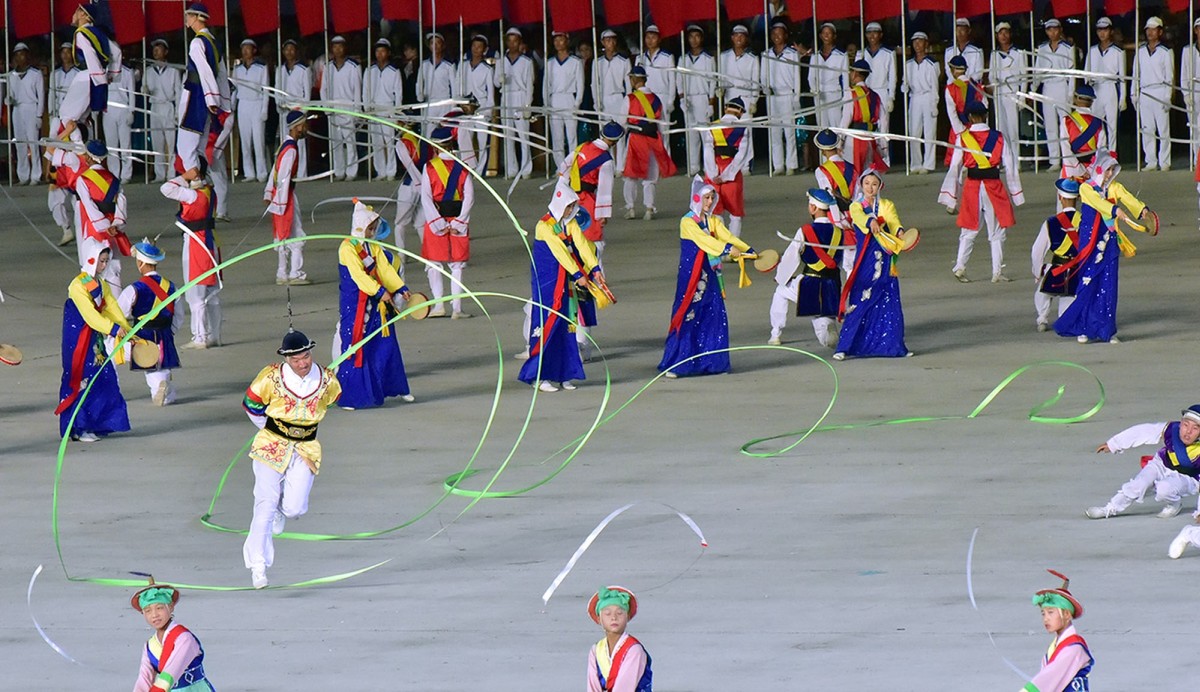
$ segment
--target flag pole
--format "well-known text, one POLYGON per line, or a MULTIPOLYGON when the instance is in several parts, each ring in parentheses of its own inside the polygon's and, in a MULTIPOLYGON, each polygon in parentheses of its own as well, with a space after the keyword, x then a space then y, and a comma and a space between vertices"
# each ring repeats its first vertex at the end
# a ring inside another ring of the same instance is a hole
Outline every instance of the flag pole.
MULTIPOLYGON (((1134 104, 1136 123, 1136 133, 1135 137, 1136 143, 1136 170, 1140 172, 1143 166, 1142 131, 1143 126, 1140 108, 1137 108, 1137 104, 1134 104)), ((1137 74, 1137 67, 1140 48, 1141 25, 1140 16, 1140 2, 1135 2, 1135 22, 1134 26, 1135 48, 1133 71, 1137 74)), ((1140 89, 1140 79, 1135 79, 1131 86, 1136 86, 1140 89)))
MULTIPOLYGON (((374 48, 371 41, 371 20, 370 13, 371 7, 370 0, 363 0, 366 6, 367 17, 363 83, 365 87, 366 74, 374 63, 374 48)), ((370 125, 367 129, 366 143, 368 155, 365 162, 367 171, 368 181, 374 181, 378 172, 374 168, 374 158, 372 149, 371 130, 370 125)), ((362 107, 363 112, 368 112, 368 105, 364 97, 362 107)))
MULTIPOLYGON (((1037 137, 1037 112, 1035 108, 1032 115, 1033 133, 1033 161, 1035 174, 1039 171, 1040 157, 1041 155, 1037 137)), ((1036 53, 1037 47, 1035 35, 1035 21, 1033 8, 1030 9, 1030 44, 1033 50, 1036 64, 1036 53)), ((1047 155, 1049 155, 1049 143, 1047 143, 1047 155)))
MULTIPOLYGON (((764 25, 764 55, 771 49, 770 40, 770 28, 769 5, 768 0, 763 0, 763 5, 764 13, 763 17, 764 25)), ((768 175, 773 178, 775 175, 774 171, 775 167, 771 160, 770 147, 770 131, 771 125, 769 122, 767 126, 768 138, 767 157, 768 169, 768 175)), ((756 108, 756 103, 747 104, 747 112, 753 119, 756 108)), ((770 75, 772 70, 769 64, 766 85, 769 90, 771 82, 770 75)), ((785 160, 784 165, 786 168, 786 136, 785 139, 785 160)), ((774 113, 768 113, 768 118, 773 117, 774 113)))
MULTIPOLYGON (((899 51, 901 59, 901 76, 904 77, 904 68, 907 64, 907 60, 906 56, 911 43, 908 39, 907 30, 907 8, 903 0, 901 0, 901 11, 900 15, 901 23, 901 50, 899 51)), ((903 97, 905 133, 910 135, 909 95, 905 93, 903 97)), ((911 161, 912 145, 906 147, 905 163, 906 169, 906 176, 911 174, 911 161)))

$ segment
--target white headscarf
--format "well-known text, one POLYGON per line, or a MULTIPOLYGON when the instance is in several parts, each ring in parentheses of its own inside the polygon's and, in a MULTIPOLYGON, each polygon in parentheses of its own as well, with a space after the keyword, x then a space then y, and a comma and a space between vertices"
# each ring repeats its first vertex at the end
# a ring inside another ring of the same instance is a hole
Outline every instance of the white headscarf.
POLYGON ((1121 166, 1115 157, 1107 150, 1100 150, 1096 155, 1092 164, 1089 182, 1093 187, 1103 190, 1106 186, 1105 179, 1105 174, 1111 170, 1113 179, 1120 172, 1121 166))
POLYGON ((577 208, 579 196, 571 187, 565 178, 560 178, 557 184, 551 200, 548 205, 548 209, 553 218, 560 223, 570 219, 564 219, 565 214, 569 209, 571 212, 571 216, 574 216, 574 209, 577 208))
POLYGON ((355 198, 354 201, 355 206, 352 216, 352 226, 351 233, 353 237, 360 238, 365 238, 367 229, 380 218, 379 214, 373 210, 373 207, 365 205, 355 198))
POLYGON ((105 251, 109 251, 111 257, 111 251, 107 242, 101 241, 91 237, 85 237, 82 242, 80 249, 81 263, 81 271, 91 276, 96 276, 100 254, 105 251))
POLYGON ((719 195, 716 190, 715 186, 705 181, 701 176, 697 175, 692 181, 690 205, 691 211, 698 217, 704 217, 703 206, 703 197, 706 193, 711 191, 713 195, 713 206, 709 209, 715 208, 719 199, 719 195))

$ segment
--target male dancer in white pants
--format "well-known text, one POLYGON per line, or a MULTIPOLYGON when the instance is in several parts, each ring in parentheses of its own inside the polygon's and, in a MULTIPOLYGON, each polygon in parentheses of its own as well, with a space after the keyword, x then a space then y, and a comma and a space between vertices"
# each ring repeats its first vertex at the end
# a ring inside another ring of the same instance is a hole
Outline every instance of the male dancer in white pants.
POLYGON ((553 45, 555 54, 548 59, 543 77, 543 102, 550 110, 547 115, 549 141, 555 168, 561 166, 563 159, 578 146, 578 118, 574 115, 582 102, 584 89, 583 68, 582 60, 570 53, 570 36, 565 32, 553 32, 553 45))
MULTIPOLYGON (((385 38, 379 38, 374 45, 374 63, 366 68, 363 80, 363 104, 367 112, 382 119, 395 121, 403 94, 399 69, 391 62, 391 42, 385 38)), ((394 181, 397 171, 397 162, 395 154, 396 129, 379 123, 369 122, 367 127, 375 176, 394 181)))
POLYGON ((1051 304, 1057 299, 1057 315, 1061 316, 1073 301, 1078 281, 1077 272, 1066 271, 1066 266, 1077 254, 1078 233, 1075 227, 1076 205, 1079 195, 1079 181, 1069 177, 1056 179, 1055 183, 1060 211, 1043 222, 1031 250, 1032 269, 1036 284, 1034 299, 1037 332, 1049 331, 1051 304))
POLYGON ((1161 43, 1163 31, 1162 21, 1157 17, 1150 17, 1145 24, 1146 43, 1140 45, 1134 59, 1132 88, 1141 122, 1140 126, 1145 170, 1171 170, 1170 154, 1171 150, 1169 114, 1174 82, 1174 64, 1173 51, 1161 43))
POLYGON ((834 224, 830 214, 838 205, 832 193, 819 188, 813 188, 808 191, 808 210, 813 221, 797 229, 794 238, 782 255, 775 276, 777 286, 773 295, 769 313, 771 329, 768 345, 780 345, 783 330, 786 325, 788 313, 800 304, 800 315, 811 316, 815 335, 823 346, 835 349, 838 342, 837 311, 841 288, 839 264, 842 260, 843 230, 834 224))
MULTIPOLYGON (((59 48, 59 66, 51 73, 48 97, 50 118, 49 131, 52 135, 60 130, 60 107, 69 86, 74 80, 79 71, 74 62, 74 51, 71 43, 63 42, 59 48)), ((69 204, 67 191, 59 185, 53 184, 49 186, 48 207, 56 224, 64 232, 58 244, 63 247, 75 241, 75 235, 71 225, 72 212, 69 204)), ((48 152, 44 156, 48 159, 52 158, 52 154, 48 152)), ((170 125, 171 133, 174 128, 173 120, 170 125)))
POLYGON ((819 37, 822 47, 811 55, 808 79, 809 90, 814 94, 817 109, 816 114, 817 126, 821 128, 838 127, 841 115, 841 101, 845 94, 849 64, 846 53, 836 46, 837 31, 832 23, 826 22, 820 26, 819 37))
MULTIPOLYGON (((1092 108, 1093 113, 1103 118, 1110 130, 1115 130, 1119 113, 1127 108, 1127 99, 1128 87, 1124 77, 1126 73, 1126 56, 1124 48, 1116 45, 1113 41, 1112 21, 1107 17, 1101 17, 1096 24, 1097 43, 1093 44, 1087 55, 1084 70, 1093 74, 1110 75, 1112 77, 1089 77, 1096 94, 1096 99, 1092 108)), ((1115 138, 1110 146, 1116 145, 1115 138)))
MULTIPOLYGON (((623 117, 628 91, 628 77, 631 66, 630 60, 624 55, 617 52, 618 44, 618 34, 609 28, 601 33, 602 52, 593 62, 593 99, 597 109, 609 120, 618 120, 623 117)), ((626 145, 623 137, 616 145, 614 154, 617 171, 623 169, 625 159, 626 145)), ((702 54, 706 56, 710 62, 708 70, 713 71, 715 67, 711 57, 701 49, 702 54)), ((706 105, 711 93, 711 88, 705 94, 706 105)), ((692 40, 691 34, 694 25, 689 30, 689 46, 692 40)), ((688 112, 685 104, 685 123, 688 112)), ((689 132, 689 148, 692 140, 689 132)))
POLYGON ((532 162, 529 129, 530 107, 532 103, 534 84, 534 65, 532 59, 520 50, 522 35, 520 30, 514 27, 505 32, 506 54, 498 60, 494 83, 501 93, 501 118, 505 148, 505 176, 511 178, 519 176, 526 178, 532 173, 532 162))
MULTIPOLYGON (((302 226, 302 215, 295 191, 294 181, 298 167, 297 141, 303 138, 307 130, 307 124, 303 111, 288 111, 284 125, 288 134, 278 151, 272 173, 268 179, 263 198, 272 219, 273 238, 277 241, 292 238, 301 238, 305 236, 302 226)), ((306 285, 311 284, 302 268, 304 241, 277 246, 278 260, 276 285, 306 285)))
POLYGON ((251 39, 245 39, 241 45, 241 63, 234 68, 236 122, 241 143, 241 169, 246 180, 265 182, 270 166, 266 156, 265 139, 265 128, 268 112, 269 98, 265 88, 270 86, 267 67, 257 55, 257 44, 251 39))
MULTIPOLYGON (((275 88, 288 96, 277 94, 275 98, 280 121, 279 132, 281 144, 289 136, 284 121, 288 113, 299 104, 305 104, 310 100, 312 88, 312 74, 309 68, 299 60, 298 45, 295 40, 289 39, 283 42, 284 63, 277 67, 275 78, 275 88)), ((298 159, 297 177, 307 177, 307 146, 303 137, 296 142, 298 159)))
POLYGON ((16 44, 13 53, 13 69, 7 74, 7 96, 6 101, 10 108, 18 180, 21 185, 33 185, 41 180, 41 166, 37 143, 39 139, 45 102, 44 93, 44 79, 40 69, 30 67, 28 62, 29 52, 27 45, 23 42, 16 44))
POLYGON ((1062 117, 1070 111, 1071 95, 1074 90, 1074 76, 1057 74, 1056 71, 1074 70, 1076 66, 1075 48, 1063 40, 1061 21, 1052 18, 1045 21, 1043 26, 1048 40, 1038 46, 1035 61, 1036 71, 1031 81, 1040 87, 1042 98, 1041 108, 1051 167, 1058 168, 1061 164, 1060 128, 1062 117))
POLYGON ((175 131, 177 120, 176 108, 182 87, 182 79, 179 71, 166 63, 169 49, 168 42, 160 38, 151 43, 153 61, 148 63, 143 76, 143 89, 149 95, 150 148, 159 154, 154 159, 155 184, 167 181, 172 168, 175 151, 175 131))
POLYGON ((791 46, 788 26, 785 21, 777 20, 772 25, 770 32, 771 45, 762 54, 760 73, 767 96, 767 113, 771 121, 767 129, 770 152, 771 169, 774 174, 793 175, 799 166, 796 138, 795 117, 800 108, 799 95, 801 85, 800 72, 800 57, 798 51, 791 46))
POLYGON ((914 32, 911 41, 915 57, 906 60, 901 90, 908 98, 908 136, 921 139, 920 143, 913 140, 909 145, 909 169, 916 174, 926 174, 935 170, 937 109, 941 91, 939 87, 941 72, 940 65, 927 54, 928 36, 923 32, 914 32))
MULTIPOLYGON (((334 59, 325 65, 320 88, 320 96, 323 101, 333 101, 338 107, 354 111, 360 108, 362 97, 362 75, 358 63, 346 55, 346 40, 341 35, 331 38, 331 52, 334 59)), ((332 114, 328 117, 330 138, 329 144, 333 180, 350 181, 358 176, 358 159, 356 138, 356 119, 347 115, 332 114)))
MULTIPOLYGON (((206 166, 202 164, 199 169, 193 169, 162 184, 159 191, 162 195, 179 203, 178 224, 187 229, 184 234, 182 258, 184 284, 190 282, 216 266, 219 253, 215 236, 213 189, 206 175, 206 166)), ((220 289, 218 277, 214 274, 202 279, 185 293, 190 318, 191 340, 181 348, 204 349, 220 345, 220 330, 222 318, 219 295, 220 289)))

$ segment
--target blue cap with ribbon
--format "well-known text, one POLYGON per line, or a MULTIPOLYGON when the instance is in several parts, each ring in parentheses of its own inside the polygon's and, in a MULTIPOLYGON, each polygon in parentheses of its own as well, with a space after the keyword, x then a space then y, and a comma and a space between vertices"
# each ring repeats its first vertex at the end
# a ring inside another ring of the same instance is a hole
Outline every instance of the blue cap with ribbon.
POLYGON ((91 140, 86 143, 85 149, 86 153, 94 158, 100 159, 108 156, 108 149, 104 142, 99 140, 91 140))
POLYGON ((157 264, 166 258, 165 252, 152 243, 148 238, 144 238, 141 242, 134 244, 135 258, 138 260, 148 264, 157 264))
POLYGON ((647 78, 647 73, 645 68, 639 65, 635 65, 630 71, 630 77, 636 77, 647 78))
POLYGON ((1074 93, 1075 97, 1092 101, 1096 100, 1096 94, 1094 89, 1091 85, 1084 83, 1080 83, 1076 88, 1074 93))
POLYGON ((840 144, 840 139, 838 135, 830 129, 826 128, 817 133, 814 138, 814 142, 819 149, 826 150, 830 150, 838 148, 840 144))
POLYGON ((965 110, 968 115, 987 115, 989 111, 987 104, 982 101, 973 101, 968 103, 965 110))
POLYGON ((209 18, 208 8, 202 2, 191 2, 185 11, 185 14, 194 14, 206 19, 209 18))
POLYGON ((429 138, 438 143, 446 143, 451 142, 454 138, 455 129, 447 126, 441 126, 433 129, 429 138))
POLYGON ((1072 178, 1060 178, 1055 181, 1055 186, 1060 196, 1071 198, 1077 198, 1079 195, 1080 185, 1078 181, 1072 178))
POLYGON ((853 71, 869 75, 871 72, 871 68, 870 63, 863 59, 854 61, 850 68, 853 71))
POLYGON ((960 69, 964 70, 968 69, 968 65, 965 59, 960 55, 956 55, 949 60, 948 64, 951 69, 960 69))
POLYGON ((1200 423, 1200 404, 1197 404, 1181 411, 1181 419, 1185 419, 1200 423))
POLYGON ((813 205, 821 209, 830 209, 836 204, 836 200, 832 193, 826 190, 819 188, 811 188, 807 190, 808 198, 813 205))
POLYGON ((601 133, 602 137, 609 140, 618 140, 624 135, 625 129, 621 124, 614 121, 609 121, 602 126, 601 133))
POLYGON ((299 110, 290 110, 286 116, 286 124, 289 129, 297 123, 305 119, 305 115, 303 111, 299 110))
POLYGON ((740 112, 745 112, 745 104, 742 98, 736 97, 725 102, 725 109, 734 109, 740 112))

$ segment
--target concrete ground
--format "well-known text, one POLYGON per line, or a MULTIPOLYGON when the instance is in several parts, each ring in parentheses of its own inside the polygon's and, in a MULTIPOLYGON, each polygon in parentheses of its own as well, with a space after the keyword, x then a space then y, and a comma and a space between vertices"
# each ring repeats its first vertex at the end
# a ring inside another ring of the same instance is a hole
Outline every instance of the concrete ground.
MULTIPOLYGON (((1095 417, 1071 426, 1026 421, 1027 411, 1067 385, 1054 415, 1073 416, 1094 405, 1098 388, 1084 372, 1040 367, 1013 382, 979 418, 820 433, 777 459, 749 459, 737 450, 748 439, 805 429, 825 410, 835 386, 826 366, 786 350, 737 352, 732 375, 659 382, 594 434, 576 460, 548 484, 517 498, 485 500, 458 519, 468 500, 452 496, 411 527, 367 541, 279 542, 271 580, 279 585, 391 561, 376 570, 334 585, 261 591, 186 591, 176 615, 205 643, 207 671, 218 690, 581 690, 587 650, 601 635, 584 612, 586 600, 601 583, 620 583, 638 592, 642 608, 631 629, 652 653, 656 691, 1017 689, 1023 682, 1001 659, 1035 672, 1048 641, 1029 596, 1056 583, 1044 568, 1065 571, 1087 612, 1079 624, 1096 657, 1096 689, 1187 689, 1191 660, 1175 642, 1196 632, 1187 584, 1200 565, 1200 552, 1169 561, 1166 545, 1190 518, 1158 519, 1152 499, 1121 518, 1089 522, 1081 511, 1104 501, 1137 469, 1138 453, 1097 457, 1093 448, 1129 423, 1170 419, 1200 398, 1190 374, 1195 337, 1196 196, 1190 172, 1123 175, 1165 221, 1159 238, 1137 237, 1138 257, 1122 261, 1119 345, 1083 345, 1034 330, 1029 250, 1037 226, 1054 209, 1050 176, 1023 175, 1028 199, 1007 242, 1009 284, 957 283, 950 273, 958 231, 935 199, 940 176, 890 177, 885 192, 924 240, 900 262, 911 359, 836 362, 838 398, 828 423, 861 423, 902 417, 966 415, 1008 373, 1037 360, 1068 360, 1087 367, 1102 381, 1108 401, 1095 417), (609 512, 635 500, 640 503, 609 526, 544 608, 539 597, 590 530, 609 512), (707 551, 664 504, 690 514, 707 534, 707 551), (975 527, 974 586, 979 612, 968 601, 966 556, 975 527)), ((69 444, 59 496, 63 559, 72 577, 127 578, 130 570, 153 572, 161 581, 247 587, 239 535, 212 531, 198 522, 227 463, 254 431, 239 406, 244 386, 273 355, 287 324, 284 289, 273 284, 275 253, 264 253, 226 270, 224 347, 185 355, 176 405, 154 408, 141 376, 121 371, 134 431, 91 445, 69 444)), ((129 688, 148 629, 127 604, 131 589, 66 581, 50 530, 62 301, 76 266, 51 250, 21 214, 57 240, 42 189, 18 188, 1 204, 9 259, 1 276, 0 339, 23 348, 25 364, 1 369, 0 472, 0 665, 7 688, 129 688), (75 665, 43 643, 26 608, 26 587, 40 563, 31 613, 75 665)), ((405 321, 398 330, 416 402, 357 412, 333 411, 321 429, 327 457, 307 514, 288 529, 321 533, 356 532, 398 525, 438 502, 444 477, 463 468, 484 431, 498 376, 503 397, 476 466, 493 472, 515 444, 532 392, 516 380, 522 307, 514 301, 485 299, 493 319, 405 321)), ((619 299, 595 332, 612 372, 611 411, 655 375, 669 316, 688 181, 678 177, 660 184, 660 219, 613 222, 606 257, 610 282, 619 299)), ((539 396, 527 433, 495 488, 521 488, 549 474, 562 458, 546 458, 588 428, 603 400, 604 364, 596 361, 578 391, 539 396)), ((495 201, 477 193, 469 286, 528 296, 528 257, 495 201)), ((749 179, 746 236, 754 246, 783 248, 773 232, 796 228, 811 176, 749 179)), ((291 291, 297 327, 316 339, 325 363, 336 314, 336 245, 310 242, 305 267, 316 283, 291 291)), ((164 234, 166 275, 180 277, 173 209, 150 186, 130 185, 130 236, 164 234)), ((269 241, 257 183, 240 184, 231 193, 232 223, 219 227, 226 258, 269 241)), ((752 287, 728 290, 732 344, 764 345, 772 279, 757 274, 752 287)), ((350 205, 326 205, 310 224, 306 211, 324 197, 390 194, 387 183, 317 183, 300 188, 308 232, 347 232, 350 205)), ((240 529, 250 521, 251 470, 241 461, 215 511, 215 520, 240 529)), ((535 179, 518 185, 512 209, 531 228, 548 196, 535 179)), ((792 320, 785 344, 826 356, 806 321, 792 320)), ((986 279, 989 249, 981 240, 968 272, 986 279)), ((408 265, 414 287, 427 289, 418 265, 408 265)))

